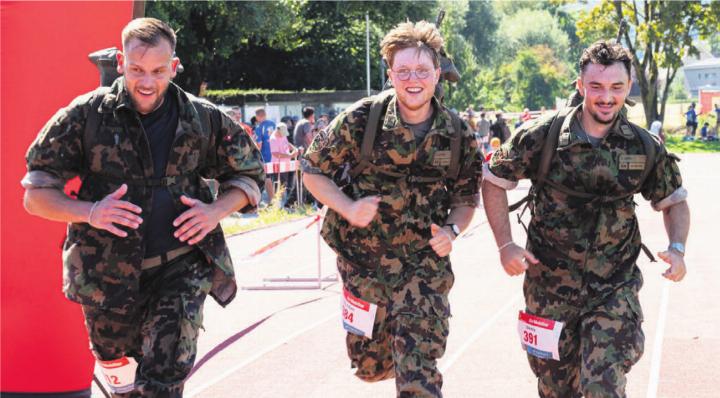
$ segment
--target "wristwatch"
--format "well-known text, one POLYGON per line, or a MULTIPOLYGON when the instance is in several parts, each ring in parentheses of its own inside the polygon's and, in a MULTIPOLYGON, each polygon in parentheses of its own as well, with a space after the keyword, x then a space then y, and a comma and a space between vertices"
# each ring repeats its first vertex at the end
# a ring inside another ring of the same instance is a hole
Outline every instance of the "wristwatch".
POLYGON ((455 237, 459 236, 459 235, 461 232, 459 228, 456 224, 446 224, 444 225, 450 227, 450 228, 455 236, 455 237))
POLYGON ((669 245, 668 250, 672 250, 684 257, 685 253, 685 245, 679 242, 673 242, 669 245))

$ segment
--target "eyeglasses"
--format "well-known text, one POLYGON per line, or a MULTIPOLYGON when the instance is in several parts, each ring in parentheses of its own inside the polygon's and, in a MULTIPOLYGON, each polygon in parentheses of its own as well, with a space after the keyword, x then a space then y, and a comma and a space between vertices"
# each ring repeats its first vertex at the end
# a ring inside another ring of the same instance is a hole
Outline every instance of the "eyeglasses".
POLYGON ((400 81, 405 81, 410 79, 411 74, 415 75, 417 79, 422 80, 426 79, 431 75, 432 70, 423 68, 414 70, 406 69, 401 69, 396 71, 392 71, 400 81))

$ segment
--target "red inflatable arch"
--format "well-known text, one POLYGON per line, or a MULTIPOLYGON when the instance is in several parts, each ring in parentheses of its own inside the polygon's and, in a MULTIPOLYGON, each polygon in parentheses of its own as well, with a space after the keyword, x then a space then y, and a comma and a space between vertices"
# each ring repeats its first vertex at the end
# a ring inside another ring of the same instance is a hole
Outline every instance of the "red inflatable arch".
POLYGON ((99 86, 99 72, 86 56, 93 51, 113 46, 120 47, 120 32, 133 16, 133 2, 19 2, 1 1, 0 6, 0 136, 1 140, 0 173, 0 237, 0 328, 2 341, 0 355, 0 390, 4 396, 15 395, 10 393, 60 393, 87 392, 90 387, 94 362, 89 347, 80 307, 64 298, 62 291, 61 243, 66 228, 62 223, 48 221, 28 215, 22 206, 23 191, 20 181, 25 172, 24 155, 29 145, 47 120, 60 108, 68 104, 76 96, 99 86))

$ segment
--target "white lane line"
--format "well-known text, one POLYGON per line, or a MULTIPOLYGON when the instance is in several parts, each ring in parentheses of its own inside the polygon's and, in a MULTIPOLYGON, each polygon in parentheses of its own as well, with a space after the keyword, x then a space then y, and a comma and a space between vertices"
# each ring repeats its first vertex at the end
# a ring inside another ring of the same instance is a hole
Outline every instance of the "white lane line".
POLYGON ((339 312, 334 310, 331 314, 310 325, 291 334, 280 340, 274 344, 258 352, 254 355, 242 362, 228 369, 224 372, 207 382, 195 388, 185 395, 189 398, 196 396, 203 391, 211 387, 237 371, 241 369, 266 354, 285 344, 291 340, 305 333, 334 318, 340 320, 339 312))
POLYGON ((664 280, 661 293, 661 297, 660 308, 655 337, 653 345, 651 362, 650 376, 646 398, 653 398, 657 397, 657 392, 659 385, 659 377, 661 364, 662 350, 666 320, 666 316, 668 304, 669 288, 671 282, 668 280, 664 280))
POLYGON ((458 349, 439 366, 440 371, 444 373, 454 364, 471 345, 475 343, 478 338, 503 315, 505 314, 522 299, 522 293, 519 293, 512 297, 507 303, 484 322, 480 326, 465 342, 462 346, 458 349))

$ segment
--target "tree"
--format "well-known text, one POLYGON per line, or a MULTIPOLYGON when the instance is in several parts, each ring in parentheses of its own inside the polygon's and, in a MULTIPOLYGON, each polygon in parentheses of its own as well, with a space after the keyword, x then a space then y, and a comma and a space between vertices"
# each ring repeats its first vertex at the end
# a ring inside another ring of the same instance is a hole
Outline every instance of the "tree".
POLYGON ((564 55, 568 52, 570 41, 566 33, 559 26, 558 21, 548 10, 521 9, 515 13, 504 18, 498 34, 502 43, 499 53, 502 60, 513 59, 521 51, 526 48, 542 45, 552 49, 555 53, 564 55))
POLYGON ((407 20, 433 19, 434 2, 398 2, 370 1, 362 2, 282 0, 270 2, 261 1, 163 2, 148 2, 147 15, 168 21, 178 32, 177 52, 187 70, 175 79, 181 85, 196 93, 202 81, 208 81, 211 88, 257 88, 294 90, 326 88, 337 89, 364 89, 366 85, 365 76, 365 13, 369 13, 371 25, 371 56, 373 88, 381 89, 379 80, 380 66, 379 43, 385 32, 398 23, 407 20))
POLYGON ((385 33, 399 23, 409 20, 413 22, 421 20, 434 21, 434 2, 394 2, 376 1, 354 2, 332 2, 314 1, 303 4, 301 12, 303 23, 307 28, 305 32, 299 36, 303 45, 290 55, 298 65, 307 70, 307 77, 302 76, 303 71, 298 67, 299 80, 303 87, 316 88, 351 89, 364 89, 366 85, 366 67, 365 63, 366 31, 365 16, 368 12, 371 25, 370 45, 371 57, 371 80, 378 82, 372 87, 380 90, 381 86, 377 78, 380 72, 380 42, 385 33))
POLYGON ((549 108, 555 103, 555 97, 563 95, 564 84, 568 79, 568 71, 564 64, 555 57, 552 50, 545 46, 536 46, 521 50, 514 61, 510 65, 512 84, 511 104, 518 110, 526 107, 532 109, 539 109, 544 106, 549 108))
POLYGON ((468 7, 465 17, 465 26, 462 32, 463 36, 472 44, 475 55, 481 63, 489 64, 489 60, 495 49, 497 39, 496 35, 499 25, 499 15, 495 10, 492 3, 486 0, 480 1, 470 1, 468 7))
POLYGON ((303 26, 298 19, 299 1, 283 0, 272 2, 237 2, 215 1, 210 2, 158 1, 147 2, 146 15, 167 21, 178 32, 176 51, 185 69, 184 73, 177 75, 176 82, 190 91, 197 93, 202 82, 208 79, 214 66, 224 63, 241 49, 253 43, 261 43, 267 47, 286 49, 296 46, 295 33, 302 30, 303 26))
POLYGON ((647 125, 654 120, 664 120, 666 102, 669 96, 669 90, 685 56, 699 54, 695 41, 696 36, 703 38, 717 34, 717 28, 720 24, 720 1, 709 2, 691 1, 687 2, 636 0, 611 2, 606 0, 581 17, 578 23, 578 35, 587 43, 600 39, 614 38, 617 34, 617 28, 623 20, 629 25, 621 39, 632 55, 636 79, 641 91, 641 100, 645 113, 647 125), (659 83, 662 73, 664 73, 664 83, 661 92, 659 83))

